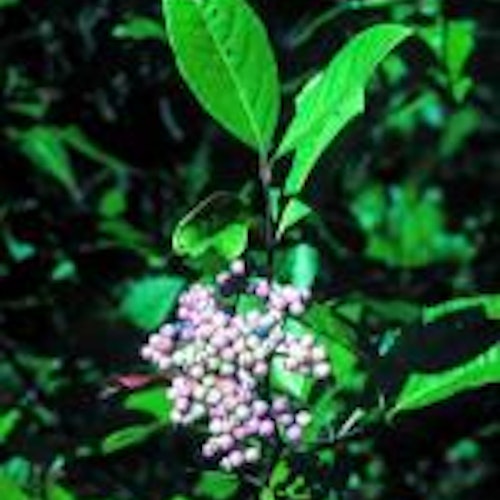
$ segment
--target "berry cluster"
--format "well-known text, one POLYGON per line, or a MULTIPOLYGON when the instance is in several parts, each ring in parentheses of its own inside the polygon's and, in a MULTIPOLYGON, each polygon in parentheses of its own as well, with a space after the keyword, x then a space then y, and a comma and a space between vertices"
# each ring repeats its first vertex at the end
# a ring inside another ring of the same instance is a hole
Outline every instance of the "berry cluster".
POLYGON ((202 448, 203 457, 216 460, 227 470, 260 460, 262 440, 279 436, 292 442, 298 442, 310 420, 309 412, 293 410, 291 401, 286 396, 276 395, 265 401, 261 395, 264 384, 268 377, 272 359, 281 357, 286 370, 324 379, 331 374, 324 347, 317 345, 311 335, 293 336, 285 330, 285 317, 303 314, 309 295, 308 291, 258 278, 251 279, 247 274, 244 262, 239 260, 232 263, 230 271, 219 274, 214 285, 194 284, 179 298, 176 322, 166 324, 150 337, 141 352, 143 359, 153 363, 172 381, 167 394, 173 403, 172 420, 178 424, 187 425, 200 420, 206 421, 209 435, 202 448), (244 313, 238 313, 238 302, 242 296, 257 298, 258 306, 244 313))

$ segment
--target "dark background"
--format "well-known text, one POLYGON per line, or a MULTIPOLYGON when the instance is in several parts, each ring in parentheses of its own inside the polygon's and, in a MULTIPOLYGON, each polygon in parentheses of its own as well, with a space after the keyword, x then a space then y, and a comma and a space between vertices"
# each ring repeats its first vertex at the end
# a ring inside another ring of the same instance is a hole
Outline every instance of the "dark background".
MULTIPOLYGON (((131 449, 105 456, 77 451, 96 448, 107 433, 132 420, 118 399, 101 397, 113 374, 144 370, 136 354, 145 335, 121 305, 132 283, 165 273, 193 279, 198 275, 171 252, 170 237, 177 221, 198 201, 216 189, 235 190, 255 181, 254 158, 245 148, 225 134, 199 107, 177 74, 169 48, 158 38, 139 40, 117 35, 116 26, 139 14, 161 23, 160 2, 99 0, 41 2, 26 0, 0 10, 0 404, 1 412, 18 409, 19 419, 7 438, 0 440, 0 469, 29 492, 30 498, 45 498, 42 485, 51 480, 76 498, 164 500, 181 491, 188 495, 200 472, 194 437, 170 431, 131 449), (32 150, 26 131, 44 127, 65 152, 77 186, 69 190, 32 150), (75 126, 96 149, 91 154, 80 139, 76 146, 59 134, 75 126), (106 209, 105 196, 115 200, 106 209)), ((253 5, 266 24, 278 58, 285 102, 280 132, 293 113, 293 95, 312 72, 323 65, 350 36, 377 21, 394 20, 417 26, 438 26, 462 19, 474 24, 474 49, 463 71, 475 81, 466 97, 456 100, 437 75, 443 66, 422 40, 415 39, 398 52, 404 68, 402 77, 383 69, 373 82, 366 112, 323 157, 308 185, 305 197, 322 217, 323 232, 315 224, 306 225, 288 242, 307 241, 321 253, 321 272, 316 288, 320 297, 342 296, 373 297, 390 312, 393 299, 415 306, 428 305, 460 295, 497 292, 500 282, 500 177, 498 69, 500 62, 499 4, 495 2, 397 2, 381 8, 348 8, 302 41, 298 35, 336 4, 332 1, 288 2, 253 1, 253 5), (370 236, 351 208, 358 193, 377 183, 388 197, 392 187, 408 183, 420 193, 436 188, 440 193, 447 231, 462 235, 474 249, 473 257, 430 255, 416 265, 368 253, 370 236), (432 105, 407 113, 404 124, 391 125, 390 118, 420 95, 432 95, 432 105), (467 108, 478 118, 465 133, 450 126, 451 118, 467 108), (455 138, 450 152, 443 145, 445 133, 455 138)), ((331 483, 341 485, 340 498, 399 498, 461 499, 495 498, 498 451, 498 389, 489 387, 403 419, 398 425, 379 429, 332 472, 331 483)), ((374 314, 368 320, 366 344, 377 345, 384 330, 407 322, 394 312, 374 314)), ((255 249, 262 248, 262 237, 257 230, 250 241, 255 249)), ((250 486, 241 486, 240 498, 255 498, 250 486)), ((287 171, 283 164, 276 172, 277 182, 287 171)))

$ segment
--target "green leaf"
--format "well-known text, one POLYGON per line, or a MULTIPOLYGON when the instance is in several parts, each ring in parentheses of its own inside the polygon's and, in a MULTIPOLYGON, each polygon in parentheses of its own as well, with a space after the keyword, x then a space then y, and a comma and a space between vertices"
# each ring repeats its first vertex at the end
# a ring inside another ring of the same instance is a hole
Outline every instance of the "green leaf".
POLYGON ((382 185, 375 183, 369 185, 358 193, 351 208, 367 236, 366 254, 371 258, 382 261, 388 265, 415 268, 443 261, 466 262, 474 256, 475 250, 465 234, 448 232, 442 192, 436 188, 430 188, 423 190, 409 182, 399 186, 392 186, 387 193, 382 185))
POLYGON ((36 248, 33 244, 28 241, 24 241, 16 238, 9 230, 5 230, 3 235, 6 247, 9 253, 13 260, 17 262, 21 262, 28 259, 32 257, 36 254, 36 248))
POLYGON ((312 330, 316 337, 326 348, 334 376, 337 389, 352 391, 360 391, 364 385, 366 376, 359 366, 359 356, 357 350, 355 333, 350 324, 359 321, 361 309, 358 304, 346 304, 336 308, 336 315, 329 303, 315 303, 308 310, 303 319, 304 323, 312 330))
POLYGON ((314 247, 306 243, 300 243, 286 251, 282 262, 283 270, 279 269, 280 275, 283 274, 284 280, 299 288, 303 289, 312 287, 320 270, 320 256, 318 250, 314 247))
POLYGON ((201 477, 194 490, 195 495, 209 498, 215 500, 224 500, 233 498, 239 486, 238 476, 234 474, 231 474, 218 471, 206 471, 201 473, 201 477))
POLYGON ((112 171, 119 174, 130 167, 126 163, 104 150, 98 145, 77 125, 70 125, 58 130, 58 133, 61 140, 77 152, 100 165, 107 167, 112 171))
POLYGON ((270 385, 274 390, 285 393, 300 401, 305 402, 307 401, 314 383, 312 377, 292 372, 288 370, 284 367, 283 359, 278 357, 274 357, 271 362, 270 375, 270 385))
POLYGON ((47 500, 75 500, 76 497, 73 493, 59 485, 54 483, 48 485, 47 492, 47 500))
POLYGON ((225 262, 230 261, 239 256, 244 252, 247 246, 250 220, 242 203, 238 197, 230 193, 218 191, 200 203, 185 216, 178 224, 173 235, 173 249, 178 255, 188 257, 192 259, 199 259, 208 255, 212 259, 219 259, 225 262))
POLYGON ((269 479, 269 485, 272 491, 278 489, 282 485, 286 483, 291 473, 290 467, 287 461, 282 457, 274 466, 269 479))
POLYGON ((277 238, 280 240, 286 231, 311 214, 312 210, 309 206, 297 198, 292 198, 287 202, 280 219, 277 231, 277 238))
POLYGON ((21 152, 31 160, 32 164, 45 174, 49 175, 63 185, 72 195, 76 195, 77 191, 77 181, 66 148, 59 135, 59 131, 56 127, 40 125, 36 125, 28 129, 22 130, 11 131, 10 135, 18 144, 21 152))
POLYGON ((284 136, 277 153, 280 156, 292 150, 296 150, 292 168, 286 180, 285 191, 287 195, 299 194, 317 160, 328 145, 355 116, 363 112, 365 104, 365 89, 372 74, 380 62, 399 44, 411 34, 411 30, 406 27, 395 24, 380 24, 369 28, 359 34, 346 44, 327 66, 310 80, 296 98, 296 113, 284 136))
POLYGON ((280 106, 280 97, 277 67, 265 29, 253 10, 242 0, 163 0, 163 5, 168 36, 181 74, 201 105, 223 126, 236 137, 261 153, 267 152, 275 130, 280 106))
POLYGON ((448 399, 460 393, 484 386, 488 384, 500 382, 500 342, 497 342, 485 352, 466 362, 447 370, 433 373, 412 373, 406 381, 389 414, 390 417, 402 412, 419 409, 448 399))
POLYGON ((165 41, 165 32, 162 24, 155 19, 143 16, 133 16, 123 22, 118 24, 113 28, 112 33, 113 37, 120 39, 130 39, 135 41, 154 40, 165 41))
POLYGON ((21 1, 22 0, 0 0, 0 9, 10 7, 14 7, 19 5, 21 1))
POLYGON ((4 444, 7 440, 9 436, 15 429, 17 425, 21 418, 21 414, 19 410, 14 408, 8 411, 4 414, 0 416, 0 444, 4 444))
POLYGON ((485 317, 491 320, 500 320, 500 295, 493 294, 491 295, 482 295, 475 297, 470 297, 454 299, 437 305, 425 308, 423 312, 423 319, 424 323, 431 323, 445 316, 467 309, 480 307, 484 311, 485 317))
POLYGON ((126 196, 123 190, 119 188, 111 188, 104 193, 99 202, 98 210, 100 215, 107 218, 112 218, 120 216, 126 211, 127 207, 127 201, 126 196))
POLYGON ((120 311, 125 318, 137 327, 146 330, 151 330, 158 327, 175 307, 177 299, 185 284, 185 279, 175 276, 161 275, 159 276, 148 276, 131 283, 126 289, 124 296, 120 305, 120 311))
POLYGON ((108 435, 101 444, 101 452, 104 454, 110 454, 124 449, 133 446, 140 444, 148 439, 153 434, 159 430, 162 427, 156 423, 150 424, 142 424, 132 425, 116 431, 108 435))
POLYGON ((8 500, 29 500, 28 496, 26 495, 18 485, 9 478, 4 475, 0 471, 0 498, 8 500))
POLYGON ((138 411, 151 415, 159 422, 165 424, 169 422, 170 407, 170 403, 167 397, 165 389, 161 387, 152 387, 140 391, 136 391, 127 397, 124 402, 124 406, 126 409, 138 411))

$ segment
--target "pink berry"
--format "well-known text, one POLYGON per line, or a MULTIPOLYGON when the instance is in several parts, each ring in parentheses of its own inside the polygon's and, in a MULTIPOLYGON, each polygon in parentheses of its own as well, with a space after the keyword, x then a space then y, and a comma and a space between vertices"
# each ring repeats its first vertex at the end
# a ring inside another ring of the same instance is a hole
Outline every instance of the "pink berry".
POLYGON ((301 439, 302 431, 301 427, 299 425, 293 424, 295 425, 292 425, 287 429, 286 434, 289 440, 293 442, 297 442, 301 439))
POLYGON ((274 423, 273 421, 269 419, 264 419, 260 424, 259 430, 259 434, 265 437, 269 437, 273 435, 274 433, 275 428, 274 423))
POLYGON ((234 450, 228 455, 228 459, 231 465, 235 468, 237 468, 244 464, 244 456, 241 450, 234 450))

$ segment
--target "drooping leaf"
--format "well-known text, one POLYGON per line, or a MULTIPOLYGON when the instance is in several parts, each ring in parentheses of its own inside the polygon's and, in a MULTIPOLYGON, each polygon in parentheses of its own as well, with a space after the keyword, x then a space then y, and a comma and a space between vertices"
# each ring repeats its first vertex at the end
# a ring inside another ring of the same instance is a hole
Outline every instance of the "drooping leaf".
POLYGON ((165 41, 165 32, 161 23, 155 19, 148 17, 135 15, 114 26, 112 33, 113 37, 120 39, 128 39, 136 41, 152 40, 165 41))
POLYGON ((500 383, 500 342, 497 342, 485 352, 466 362, 450 369, 441 372, 427 373, 412 373, 407 380, 397 398, 393 407, 389 413, 390 417, 405 411, 415 410, 446 400, 460 393, 494 383, 500 383))
POLYGON ((158 276, 148 276, 131 283, 126 289, 120 307, 120 311, 125 318, 137 327, 146 330, 151 330, 158 327, 161 323, 175 307, 176 301, 178 296, 185 284, 184 279, 177 276, 162 275, 158 276))
POLYGON ((181 74, 200 103, 219 123, 240 140, 264 154, 269 148, 279 114, 279 85, 277 68, 265 29, 255 13, 244 0, 163 0, 168 38, 181 74))
POLYGON ((411 34, 411 30, 406 27, 395 24, 380 24, 369 28, 356 36, 341 49, 324 70, 313 77, 298 95, 296 101, 296 113, 284 136, 277 153, 280 156, 295 149, 295 154, 292 168, 286 180, 285 189, 286 194, 293 195, 300 192, 317 160, 328 145, 353 118, 364 110, 365 102, 365 89, 372 74, 380 62, 399 44, 411 34))
POLYGON ((188 257, 192 259, 199 259, 207 255, 214 260, 218 259, 226 262, 238 257, 246 250, 250 220, 242 203, 237 196, 226 192, 217 192, 200 203, 179 222, 173 234, 173 249, 178 255, 188 257))
POLYGON ((140 444, 148 439, 148 438, 162 427, 157 422, 150 424, 142 424, 132 425, 118 430, 108 435, 101 444, 101 452, 104 454, 108 454, 116 452, 126 448, 140 444))

